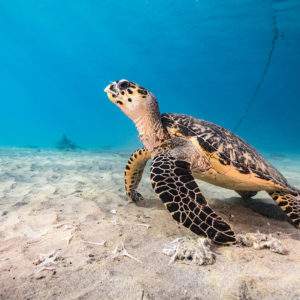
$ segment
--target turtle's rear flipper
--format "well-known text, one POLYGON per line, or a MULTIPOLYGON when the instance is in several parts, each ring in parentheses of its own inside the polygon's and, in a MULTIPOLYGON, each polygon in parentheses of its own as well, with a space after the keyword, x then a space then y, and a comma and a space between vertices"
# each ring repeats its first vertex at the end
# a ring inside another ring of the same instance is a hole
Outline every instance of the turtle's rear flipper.
POLYGON ((149 153, 145 148, 141 148, 134 152, 130 157, 126 166, 125 171, 125 186, 127 197, 134 202, 138 202, 139 200, 143 200, 143 199, 142 195, 138 192, 136 190, 139 184, 142 177, 143 171, 146 164, 150 157, 149 153))
POLYGON ((241 198, 245 199, 249 199, 257 194, 257 192, 255 191, 236 191, 241 197, 241 198))
POLYGON ((294 224, 298 227, 300 227, 300 191, 292 191, 288 192, 282 191, 276 191, 274 192, 269 192, 269 194, 282 210, 284 211, 291 221, 294 224))
POLYGON ((177 159, 171 155, 170 151, 157 154, 153 160, 151 167, 151 180, 153 188, 160 198, 175 220, 182 224, 196 234, 207 236, 215 242, 223 244, 231 244, 237 242, 234 233, 229 225, 209 207, 194 179, 190 167, 190 163, 177 159))

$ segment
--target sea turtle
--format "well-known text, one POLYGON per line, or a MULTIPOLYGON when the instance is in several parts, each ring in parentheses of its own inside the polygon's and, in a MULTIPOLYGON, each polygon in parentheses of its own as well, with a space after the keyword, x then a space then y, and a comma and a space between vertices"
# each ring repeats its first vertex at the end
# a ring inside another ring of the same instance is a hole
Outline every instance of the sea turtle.
POLYGON ((237 191, 242 197, 250 197, 262 190, 267 192, 296 226, 300 227, 300 191, 289 185, 284 176, 251 146, 235 134, 213 123, 186 115, 171 113, 160 114, 158 104, 154 95, 140 86, 124 79, 110 84, 104 89, 110 100, 118 106, 135 124, 139 133, 139 137, 144 147, 132 153, 125 170, 125 184, 127 197, 135 202, 143 198, 136 190, 141 179, 144 168, 148 160, 152 158, 151 171, 151 182, 154 190, 176 221, 182 224, 196 234, 207 236, 216 243, 231 244, 236 242, 236 237, 230 226, 210 208, 196 183, 194 178, 203 180, 212 184, 237 191))

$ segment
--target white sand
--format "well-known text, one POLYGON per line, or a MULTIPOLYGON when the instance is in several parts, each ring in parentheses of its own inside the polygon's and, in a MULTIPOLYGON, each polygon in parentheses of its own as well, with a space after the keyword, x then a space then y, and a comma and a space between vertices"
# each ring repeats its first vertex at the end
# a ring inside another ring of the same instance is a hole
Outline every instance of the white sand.
MULTIPOLYGON (((0 299, 171 299, 300 299, 300 232, 285 220, 284 216, 265 193, 260 193, 250 202, 243 201, 234 192, 199 182, 201 188, 213 208, 231 223, 236 233, 260 232, 274 235, 288 251, 288 255, 280 255, 267 249, 259 250, 237 246, 212 248, 216 256, 214 264, 205 266, 175 262, 169 265, 170 258, 162 253, 165 246, 177 238, 185 236, 197 237, 186 229, 176 224, 152 190, 149 178, 149 167, 145 172, 139 191, 143 194, 146 200, 136 206, 125 198, 123 173, 129 154, 108 152, 66 152, 2 148, 0 154, 0 299)), ((300 188, 300 160, 293 157, 272 160, 292 184, 300 188)))

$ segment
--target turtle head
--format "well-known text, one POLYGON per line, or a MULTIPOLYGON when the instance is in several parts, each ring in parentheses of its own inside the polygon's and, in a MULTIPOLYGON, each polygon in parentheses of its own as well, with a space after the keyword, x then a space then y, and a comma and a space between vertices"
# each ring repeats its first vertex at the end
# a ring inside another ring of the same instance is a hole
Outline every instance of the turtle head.
POLYGON ((135 124, 139 132, 139 136, 143 144, 153 157, 158 153, 165 150, 170 149, 172 142, 167 130, 163 126, 157 101, 153 94, 142 87, 134 83, 124 79, 114 82, 107 86, 104 91, 107 93, 109 99, 119 107, 135 124))
POLYGON ((119 107, 128 117, 134 121, 142 116, 146 113, 156 111, 158 107, 156 99, 154 95, 142 87, 134 83, 124 79, 114 82, 107 86, 104 91, 107 93, 109 99, 119 107))

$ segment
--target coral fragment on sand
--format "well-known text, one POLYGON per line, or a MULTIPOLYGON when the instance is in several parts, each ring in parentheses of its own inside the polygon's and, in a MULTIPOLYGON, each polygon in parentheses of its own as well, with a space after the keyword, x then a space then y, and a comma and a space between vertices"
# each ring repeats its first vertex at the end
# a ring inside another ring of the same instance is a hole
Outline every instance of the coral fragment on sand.
POLYGON ((174 240, 165 248, 161 251, 166 255, 171 256, 168 264, 171 264, 177 260, 182 262, 186 264, 207 265, 213 264, 215 261, 215 253, 211 249, 211 242, 209 239, 200 237, 196 239, 189 237, 181 237, 174 240))
POLYGON ((121 246, 119 245, 117 245, 115 249, 112 252, 113 256, 111 257, 114 259, 118 257, 125 256, 126 256, 142 264, 142 261, 141 261, 130 254, 129 254, 125 248, 124 244, 122 242, 121 246))
POLYGON ((101 246, 105 246, 106 245, 106 241, 100 242, 85 241, 83 240, 84 243, 95 245, 101 246))
POLYGON ((62 228, 64 232, 65 231, 70 230, 69 235, 62 239, 62 240, 66 240, 67 241, 67 245, 69 245, 74 236, 75 235, 73 235, 76 229, 77 228, 73 225, 68 223, 61 223, 53 225, 54 228, 62 228))
POLYGON ((140 224, 136 224, 136 226, 140 226, 145 227, 148 229, 152 227, 151 226, 150 224, 142 223, 138 223, 140 224))
POLYGON ((139 226, 144 227, 148 229, 152 227, 151 224, 143 223, 132 223, 125 221, 119 221, 115 219, 111 222, 115 225, 129 225, 130 229, 131 229, 135 226, 139 226))
POLYGON ((253 233, 241 234, 237 235, 237 239, 240 244, 244 246, 251 247, 252 247, 257 250, 264 249, 266 248, 271 250, 273 252, 278 253, 283 255, 287 255, 288 253, 287 249, 284 248, 279 239, 278 239, 274 237, 270 234, 264 234, 257 232, 259 233, 253 233))
POLYGON ((62 240, 66 240, 68 246, 70 243, 70 242, 73 238, 73 234, 72 231, 69 235, 62 239, 62 240))
POLYGON ((33 262, 36 265, 40 267, 40 269, 35 273, 40 273, 41 271, 48 270, 55 270, 55 268, 51 265, 55 265, 57 264, 58 252, 57 253, 54 249, 53 251, 47 254, 41 254, 39 255, 39 259, 33 262))

